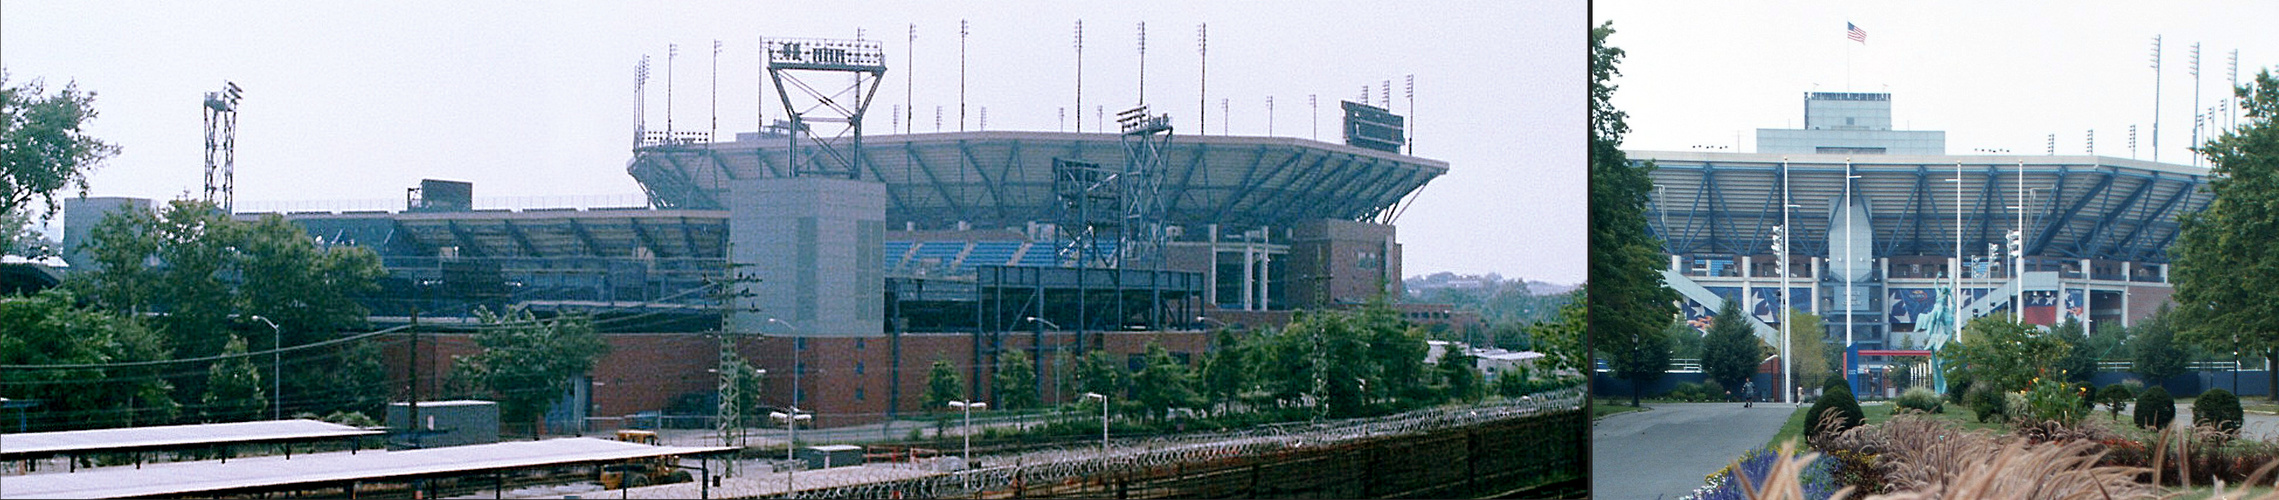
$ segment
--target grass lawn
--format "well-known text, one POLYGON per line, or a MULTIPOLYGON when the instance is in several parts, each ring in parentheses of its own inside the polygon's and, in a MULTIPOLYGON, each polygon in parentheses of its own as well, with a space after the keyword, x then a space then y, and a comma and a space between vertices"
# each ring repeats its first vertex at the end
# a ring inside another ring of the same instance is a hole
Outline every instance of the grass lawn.
MULTIPOLYGON (((1948 421, 1963 429, 1984 429, 1999 433, 2008 433, 2008 427, 2004 424, 1995 422, 1979 423, 1971 412, 1949 403, 1944 413, 1930 414, 1932 418, 1948 421)), ((1789 439, 1797 439, 1801 448, 1807 411, 1812 405, 1805 405, 1796 409, 1768 444, 1777 448, 1780 443, 1789 439)), ((1885 402, 1860 406, 1868 425, 1881 423, 1890 419, 1899 408, 1894 404, 1885 402)))
POLYGON ((1593 420, 1607 416, 1616 414, 1641 411, 1647 408, 1630 406, 1626 404, 1608 404, 1604 402, 1595 402, 1592 406, 1593 410, 1593 420))

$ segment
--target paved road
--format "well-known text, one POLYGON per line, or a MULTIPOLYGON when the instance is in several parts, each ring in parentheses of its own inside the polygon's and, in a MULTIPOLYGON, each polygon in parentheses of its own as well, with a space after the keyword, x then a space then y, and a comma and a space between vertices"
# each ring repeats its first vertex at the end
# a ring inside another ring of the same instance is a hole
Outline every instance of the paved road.
POLYGON ((1599 499, 1675 499, 1702 485, 1704 476, 1719 469, 1747 450, 1765 445, 1796 408, 1786 404, 1761 404, 1745 409, 1738 403, 1649 404, 1649 411, 1620 414, 1596 421, 1593 426, 1592 465, 1592 495, 1599 499))

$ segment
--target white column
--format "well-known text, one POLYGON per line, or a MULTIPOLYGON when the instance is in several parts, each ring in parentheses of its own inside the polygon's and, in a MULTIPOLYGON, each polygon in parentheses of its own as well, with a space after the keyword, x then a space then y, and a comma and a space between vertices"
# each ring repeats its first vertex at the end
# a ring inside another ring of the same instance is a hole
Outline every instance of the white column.
POLYGON ((1243 262, 1242 266, 1243 274, 1241 282, 1242 288, 1240 298, 1242 310, 1254 310, 1253 290, 1255 285, 1254 281, 1255 275, 1254 271, 1255 253, 1256 245, 1247 239, 1242 245, 1243 251, 1243 262))

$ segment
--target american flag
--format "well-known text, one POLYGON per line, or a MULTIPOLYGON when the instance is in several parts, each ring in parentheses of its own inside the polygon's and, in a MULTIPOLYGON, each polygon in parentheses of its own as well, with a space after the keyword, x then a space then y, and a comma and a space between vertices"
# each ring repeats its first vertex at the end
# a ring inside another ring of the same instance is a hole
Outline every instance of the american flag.
POLYGON ((1867 34, 1861 29, 1851 23, 1847 22, 1847 35, 1850 40, 1864 44, 1867 34))

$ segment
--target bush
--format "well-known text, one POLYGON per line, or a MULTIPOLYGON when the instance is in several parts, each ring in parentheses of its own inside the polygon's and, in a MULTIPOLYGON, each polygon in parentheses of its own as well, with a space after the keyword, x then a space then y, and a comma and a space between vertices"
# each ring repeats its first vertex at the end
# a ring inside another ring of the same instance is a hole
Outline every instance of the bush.
POLYGON ((1858 426, 1864 423, 1864 413, 1849 392, 1840 388, 1832 388, 1817 401, 1807 413, 1807 436, 1813 437, 1841 432, 1858 426), (1839 414, 1841 421, 1831 428, 1823 428, 1824 415, 1831 412, 1839 414))
POLYGON ((1847 380, 1840 374, 1830 374, 1823 382, 1823 393, 1831 393, 1840 389, 1848 393, 1851 392, 1851 387, 1847 380))
POLYGON ((2136 409, 2133 416, 2133 422, 2137 427, 2154 428, 2164 428, 2173 420, 2176 414, 2173 399, 2163 387, 2154 386, 2143 391, 2138 397, 2135 403, 2136 409))
POLYGON ((2074 392, 2084 414, 2093 413, 2097 403, 2095 398, 2096 390, 2096 386, 2085 381, 2073 382, 2074 392))
POLYGON ((1965 374, 1957 374, 1947 379, 1948 384, 1947 397, 1949 403, 1958 405, 1967 406, 1965 397, 1973 385, 1973 380, 1965 374))
POLYGON ((1970 408, 1979 422, 2000 421, 2007 419, 2007 399, 2003 393, 1988 386, 1976 386, 1969 389, 1968 393, 1964 397, 1964 405, 1970 408))
POLYGON ((2134 392, 2128 384, 2110 384, 2101 388, 2095 393, 2097 401, 2107 405, 2113 420, 2117 421, 2117 415, 2135 396, 2134 392))
POLYGON ((2223 389, 2212 389, 2201 394, 2192 405, 2193 421, 2196 426, 2216 428, 2228 435, 2237 435, 2243 420, 2243 411, 2237 396, 2223 389))
POLYGON ((1916 387, 1903 392, 1894 402, 1897 406, 1927 413, 1943 413, 1943 403, 1937 394, 1928 388, 1916 387))
POLYGON ((2011 406, 2020 423, 2032 425, 2054 422, 2064 426, 2071 426, 2077 423, 2087 410, 2083 406, 2079 388, 2073 384, 2062 380, 2045 378, 2037 380, 2023 397, 2024 406, 2011 406))

